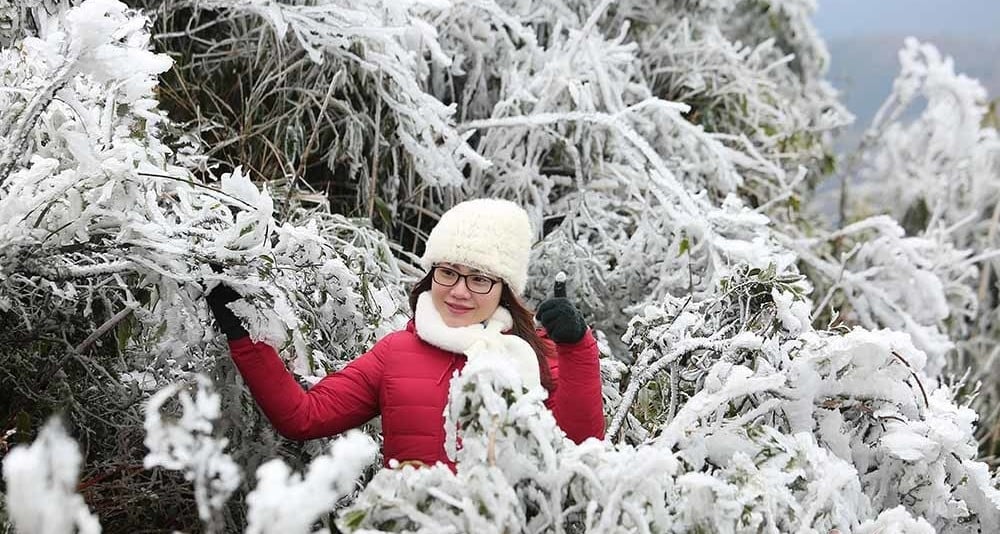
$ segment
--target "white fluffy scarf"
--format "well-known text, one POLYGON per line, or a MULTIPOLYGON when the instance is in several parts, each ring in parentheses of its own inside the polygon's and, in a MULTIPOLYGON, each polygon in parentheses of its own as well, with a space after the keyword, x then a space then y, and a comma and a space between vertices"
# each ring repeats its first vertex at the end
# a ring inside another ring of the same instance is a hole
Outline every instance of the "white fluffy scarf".
POLYGON ((490 364, 508 368, 512 366, 519 376, 523 385, 530 390, 541 386, 538 359, 532 347, 523 339, 515 335, 505 335, 501 333, 512 328, 513 320, 508 310, 500 306, 485 323, 459 327, 450 327, 446 325, 435 307, 429 292, 425 292, 418 297, 414 320, 417 334, 423 340, 430 344, 448 351, 465 354, 470 365, 490 364))

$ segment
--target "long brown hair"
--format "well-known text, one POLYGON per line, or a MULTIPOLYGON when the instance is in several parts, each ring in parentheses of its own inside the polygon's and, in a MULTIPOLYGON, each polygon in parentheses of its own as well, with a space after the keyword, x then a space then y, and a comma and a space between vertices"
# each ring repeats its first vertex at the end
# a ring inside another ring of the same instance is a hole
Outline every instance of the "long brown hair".
MULTIPOLYGON (((512 333, 525 340, 534 351, 538 360, 541 383, 543 387, 551 393, 554 387, 548 362, 551 352, 550 346, 546 344, 538 334, 534 325, 534 312, 527 308, 523 302, 508 286, 505 282, 501 282, 502 288, 500 304, 510 312, 513 320, 512 333)), ((430 290, 433 282, 433 269, 412 287, 409 300, 411 311, 415 315, 417 300, 421 294, 430 290)))

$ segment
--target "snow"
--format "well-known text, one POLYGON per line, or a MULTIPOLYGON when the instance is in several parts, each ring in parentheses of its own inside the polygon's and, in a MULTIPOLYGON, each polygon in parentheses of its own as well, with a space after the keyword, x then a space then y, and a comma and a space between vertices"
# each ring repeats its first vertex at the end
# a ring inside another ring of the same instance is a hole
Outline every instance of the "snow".
POLYGON ((272 459, 257 469, 257 486, 246 498, 248 510, 247 534, 285 533, 290 532, 310 532, 312 524, 321 516, 334 507, 340 498, 350 493, 363 470, 373 462, 377 448, 371 438, 359 431, 351 431, 333 442, 328 453, 313 460, 304 474, 292 473, 289 467, 279 459, 272 459))
POLYGON ((34 442, 29 446, 14 448, 3 460, 3 474, 7 487, 6 506, 14 526, 21 532, 39 532, 49 534, 97 534, 102 531, 97 517, 90 512, 82 497, 75 492, 83 458, 75 441, 69 437, 60 421, 52 420, 45 425, 34 442))
POLYGON ((239 486, 241 478, 239 467, 225 451, 228 440, 213 437, 214 423, 220 416, 220 398, 212 389, 210 380, 203 376, 199 376, 198 387, 194 397, 178 385, 162 389, 152 396, 147 405, 144 427, 146 431, 145 445, 149 450, 143 462, 147 469, 155 467, 181 471, 186 479, 194 483, 199 516, 206 524, 217 525, 222 508, 229 497, 239 486), (182 406, 182 414, 180 420, 172 422, 163 420, 160 413, 162 405, 176 395, 182 406))
MULTIPOLYGON (((390 155, 395 175, 369 192, 366 155, 348 163, 360 198, 377 194, 394 219, 384 232, 281 189, 290 176, 262 176, 251 166, 227 165, 223 174, 196 138, 217 116, 180 133, 157 106, 157 76, 175 66, 167 54, 152 52, 148 19, 115 0, 86 0, 0 56, 0 310, 18 336, 61 323, 46 334, 74 348, 96 331, 114 332, 113 373, 94 373, 146 400, 146 469, 179 470, 191 484, 206 532, 230 529, 226 512, 245 495, 247 532, 309 532, 332 519, 346 532, 856 532, 959 533, 1000 530, 999 479, 979 457, 986 414, 1000 397, 991 360, 998 337, 989 275, 996 266, 998 136, 988 122, 985 91, 928 43, 904 42, 899 79, 848 171, 870 183, 850 193, 840 227, 823 226, 806 205, 829 155, 828 137, 851 120, 824 77, 829 58, 811 23, 814 0, 671 2, 652 10, 648 2, 332 1, 310 5, 262 0, 204 0, 191 9, 214 10, 266 36, 302 57, 305 72, 341 71, 326 90, 365 93, 385 115, 375 140, 347 130, 351 150, 390 155), (457 468, 398 466, 367 475, 377 461, 377 443, 359 431, 307 447, 301 473, 273 458, 246 481, 240 462, 261 431, 214 331, 202 296, 222 282, 244 296, 229 306, 254 338, 273 343, 301 380, 313 384, 406 323, 411 249, 396 240, 410 213, 432 218, 465 196, 501 196, 524 204, 538 229, 527 301, 545 299, 559 280, 588 317, 599 339, 609 437, 575 445, 560 432, 539 391, 525 391, 507 369, 471 364, 452 380, 444 434, 457 468), (978 398, 962 397, 978 378, 984 381, 978 398), (969 383, 952 385, 951 375, 969 370, 969 383)), ((98 532, 97 519, 74 491, 84 458, 61 426, 50 422, 29 445, 16 445, 4 459, 5 512, 18 531, 98 532)), ((269 40, 254 53, 276 53, 269 40)))

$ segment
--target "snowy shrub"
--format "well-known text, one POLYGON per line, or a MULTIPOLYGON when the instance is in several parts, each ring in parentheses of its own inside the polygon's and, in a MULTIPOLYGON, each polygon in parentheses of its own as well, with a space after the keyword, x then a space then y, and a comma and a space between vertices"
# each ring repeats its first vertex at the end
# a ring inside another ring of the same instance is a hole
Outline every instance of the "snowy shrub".
MULTIPOLYGON (((256 337, 292 343, 301 360, 311 356, 302 339, 336 338, 344 354, 355 355, 385 331, 396 327, 403 275, 383 237, 347 219, 296 203, 279 215, 268 192, 253 185, 239 169, 223 176, 219 190, 202 184, 185 169, 173 164, 171 151, 158 138, 164 117, 156 111, 152 91, 156 74, 169 66, 169 59, 145 51, 149 39, 144 20, 117 2, 93 1, 66 15, 67 31, 52 27, 45 40, 31 38, 19 49, 4 49, 4 76, 19 90, 3 91, 5 136, 3 157, 10 170, 0 189, 0 230, 4 244, 3 292, 0 297, 5 325, 16 331, 63 329, 65 320, 96 336, 77 339, 76 353, 85 349, 105 333, 115 328, 120 350, 152 351, 154 356, 199 369, 208 363, 190 352, 214 334, 199 296, 221 280, 249 294, 271 292, 257 300, 269 310, 244 308, 241 314, 256 337), (311 312, 271 316, 294 305, 311 312), (60 55, 61 47, 81 51, 67 59, 60 55), (226 268, 218 274, 208 266, 213 261, 226 268), (50 87, 51 94, 30 91, 32 87, 50 87), (306 295, 298 287, 314 288, 306 295)), ((331 365, 334 355, 316 362, 331 365)))
POLYGON ((5 341, 2 421, 18 421, 21 441, 31 439, 31 428, 61 408, 75 427, 86 429, 88 461, 98 472, 86 490, 116 517, 141 517, 152 503, 165 511, 189 498, 164 481, 153 480, 135 467, 142 438, 140 405, 153 391, 198 371, 212 373, 223 385, 222 425, 231 431, 240 461, 260 462, 259 455, 273 456, 281 444, 247 414, 250 399, 237 388, 234 368, 216 364, 221 348, 202 296, 222 280, 255 298, 234 305, 250 331, 285 348, 293 367, 313 378, 340 367, 386 332, 400 326, 404 274, 383 234, 305 200, 288 201, 277 211, 267 188, 252 184, 239 169, 223 175, 220 185, 210 185, 177 162, 197 161, 189 144, 168 148, 164 140, 169 126, 154 97, 155 76, 171 66, 166 55, 150 53, 146 19, 119 2, 95 0, 52 19, 41 34, 0 52, 0 75, 7 90, 0 91, 0 161, 0 338, 5 341))
POLYGON ((696 8, 680 5, 668 10, 652 8, 643 2, 635 2, 625 13, 636 20, 631 30, 640 46, 643 69, 655 94, 693 106, 688 120, 720 135, 723 142, 742 150, 750 150, 765 156, 766 164, 735 161, 744 179, 740 190, 754 205, 795 206, 805 191, 797 170, 800 165, 809 168, 812 183, 831 165, 832 156, 826 142, 829 133, 851 121, 850 115, 836 99, 836 94, 824 77, 829 60, 824 43, 818 39, 810 18, 816 7, 813 2, 764 1, 709 2, 696 8), (774 172, 774 166, 785 170, 784 174, 774 172))
MULTIPOLYGON (((759 459, 761 432, 779 441, 808 432, 819 457, 835 457, 857 472, 843 479, 844 467, 830 467, 838 476, 821 475, 818 479, 847 485, 834 491, 837 496, 854 484, 858 506, 842 503, 832 517, 850 508, 855 521, 865 518, 868 505, 876 512, 900 505, 929 520, 940 532, 963 532, 965 528, 994 528, 997 513, 995 484, 973 472, 987 467, 974 461, 977 456, 973 427, 977 415, 969 409, 955 405, 952 391, 935 385, 926 372, 926 357, 905 334, 885 330, 877 332, 855 329, 846 333, 815 331, 808 327, 808 311, 795 288, 802 280, 777 279, 773 273, 748 273, 726 281, 719 300, 701 304, 670 299, 660 309, 648 308, 634 320, 628 338, 637 352, 631 382, 609 427, 611 437, 622 427, 626 408, 658 373, 663 377, 646 397, 667 407, 659 418, 645 423, 654 445, 675 451, 695 472, 727 465, 740 451, 759 459)), ((808 507, 792 507, 797 521, 808 507)))
MULTIPOLYGON (((985 431, 967 399, 974 380, 990 376, 995 342, 996 133, 983 122, 983 91, 928 46, 907 42, 898 84, 862 146, 854 172, 905 201, 881 214, 859 202, 836 229, 823 226, 806 207, 814 186, 834 165, 828 139, 851 119, 824 78, 828 54, 808 19, 816 3, 808 0, 565 0, 537 3, 501 0, 385 2, 234 0, 143 2, 154 22, 114 0, 87 0, 78 7, 38 18, 32 36, 0 50, 0 367, 0 455, 9 443, 30 441, 53 410, 64 411, 87 457, 53 426, 4 458, 6 520, 19 527, 49 521, 80 530, 99 528, 85 500, 110 530, 148 528, 264 532, 396 532, 988 532, 1000 529, 1000 489, 976 445, 985 431), (523 203, 538 231, 527 298, 543 300, 560 271, 598 336, 609 439, 575 444, 562 435, 538 393, 525 391, 501 369, 469 367, 451 383, 446 445, 458 468, 400 466, 373 472, 375 441, 360 433, 298 447, 279 441, 250 400, 211 322, 202 296, 222 282, 244 296, 230 305, 253 338, 274 344, 296 378, 310 383, 337 369, 406 319, 406 285, 419 273, 412 262, 439 213, 461 199, 495 195, 523 203), (53 492, 65 516, 20 502, 19 488, 53 492), (50 461, 51 478, 28 478, 15 469, 28 461, 50 461), (927 109, 912 122, 902 112, 922 97, 927 109), (969 368, 968 384, 948 375, 969 368)), ((985 415, 997 401, 990 382, 973 406, 985 415)))
POLYGON ((313 459, 304 475, 291 473, 287 465, 280 460, 274 459, 263 465, 257 471, 258 482, 253 492, 247 495, 248 517, 247 533, 275 533, 312 532, 311 526, 318 518, 332 510, 341 497, 349 494, 354 489, 357 479, 374 460, 377 450, 371 438, 358 431, 350 431, 342 437, 335 440, 328 452, 313 459))
POLYGON ((97 518, 91 513, 83 499, 75 490, 83 457, 76 443, 68 436, 59 419, 52 419, 43 427, 34 443, 29 446, 16 447, 7 454, 3 462, 3 473, 7 486, 5 507, 15 528, 22 532, 41 532, 55 534, 96 534, 102 532, 97 518))
POLYGON ((865 522, 858 531, 861 534, 901 534, 905 533, 910 534, 931 534, 935 533, 934 528, 921 518, 913 518, 906 510, 901 507, 897 507, 880 513, 876 520, 870 520, 865 522))
POLYGON ((165 76, 167 86, 186 89, 165 94, 163 99, 174 117, 187 123, 186 133, 202 141, 208 163, 231 169, 241 165, 257 179, 271 182, 278 202, 300 198, 330 200, 343 214, 367 216, 378 227, 405 237, 396 241, 412 251, 435 216, 422 205, 429 187, 449 190, 462 183, 466 166, 483 167, 489 163, 467 143, 471 133, 454 129, 454 107, 425 92, 430 64, 450 65, 454 60, 440 51, 436 29, 424 13, 437 10, 441 2, 330 1, 316 2, 139 0, 139 4, 156 13, 163 50, 179 56, 179 65, 165 76), (250 50, 268 51, 259 55, 250 50))
MULTIPOLYGON (((866 131, 860 152, 859 174, 864 180, 850 197, 857 212, 883 211, 896 219, 909 235, 918 236, 942 252, 925 255, 926 269, 933 271, 939 280, 915 279, 923 293, 936 299, 937 317, 921 324, 934 324, 955 343, 954 355, 941 366, 972 383, 984 381, 976 406, 982 417, 990 417, 1000 395, 1000 385, 996 380, 997 333, 994 327, 998 303, 996 295, 998 206, 997 173, 1000 168, 1000 140, 995 129, 986 123, 988 96, 980 83, 956 72, 952 59, 943 57, 934 46, 909 39, 899 53, 901 70, 891 93, 866 131), (888 195, 899 200, 887 206, 877 206, 875 201, 888 195)), ((991 435, 993 426, 983 425, 981 435, 991 435)), ((994 455, 998 445, 991 438, 988 450, 994 455)))
MULTIPOLYGON (((206 532, 222 531, 221 515, 227 499, 240 484, 240 470, 224 450, 226 439, 213 437, 221 403, 206 377, 199 375, 194 398, 179 385, 171 385, 156 393, 148 402, 146 420, 148 454, 144 462, 146 469, 158 467, 183 472, 186 479, 194 483, 198 511, 206 532), (181 417, 175 421, 163 421, 160 412, 165 402, 176 395, 182 404, 181 417)), ((337 501, 352 490, 362 472, 374 460, 376 448, 372 439, 356 430, 334 441, 329 451, 312 460, 305 475, 293 474, 284 462, 275 458, 257 470, 257 486, 246 498, 248 509, 248 533, 311 532, 313 523, 336 505, 337 501)), ((43 429, 32 445, 17 447, 4 458, 3 469, 9 495, 5 504, 10 511, 12 524, 21 532, 68 533, 100 533, 102 528, 75 489, 82 459, 78 446, 66 433, 58 419, 52 419, 43 429)))
POLYGON ((974 268, 965 263, 966 252, 955 248, 952 243, 927 237, 908 237, 897 221, 885 216, 872 216, 835 231, 825 232, 810 238, 787 239, 785 243, 797 253, 806 272, 822 294, 813 312, 818 316, 836 309, 840 318, 872 329, 885 327, 907 332, 929 357, 928 374, 936 378, 945 367, 947 355, 954 345, 945 327, 946 319, 961 320, 957 315, 974 306, 975 298, 961 283, 974 275, 974 268))
POLYGON ((187 391, 181 390, 179 385, 164 388, 151 397, 146 408, 145 428, 146 432, 145 444, 149 451, 143 462, 145 468, 159 467, 183 472, 185 479, 193 482, 199 517, 206 525, 206 530, 212 532, 222 531, 221 512, 227 500, 240 485, 240 469, 225 451, 227 439, 213 437, 214 424, 220 417, 220 397, 211 390, 211 383, 203 375, 198 375, 198 387, 193 398, 187 391), (160 413, 161 406, 176 394, 182 406, 181 418, 174 422, 164 422, 160 413))

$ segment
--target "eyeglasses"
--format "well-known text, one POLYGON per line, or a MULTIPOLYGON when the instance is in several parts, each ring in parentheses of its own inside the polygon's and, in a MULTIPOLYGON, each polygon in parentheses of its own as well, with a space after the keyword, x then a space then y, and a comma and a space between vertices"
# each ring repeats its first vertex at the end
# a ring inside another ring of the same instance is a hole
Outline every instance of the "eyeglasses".
POLYGON ((432 266, 433 277, 433 281, 443 286, 450 287, 454 286, 458 283, 460 279, 464 279, 466 286, 470 292, 478 294, 488 294, 499 281, 481 274, 474 273, 465 275, 461 274, 453 269, 442 266, 432 266))

